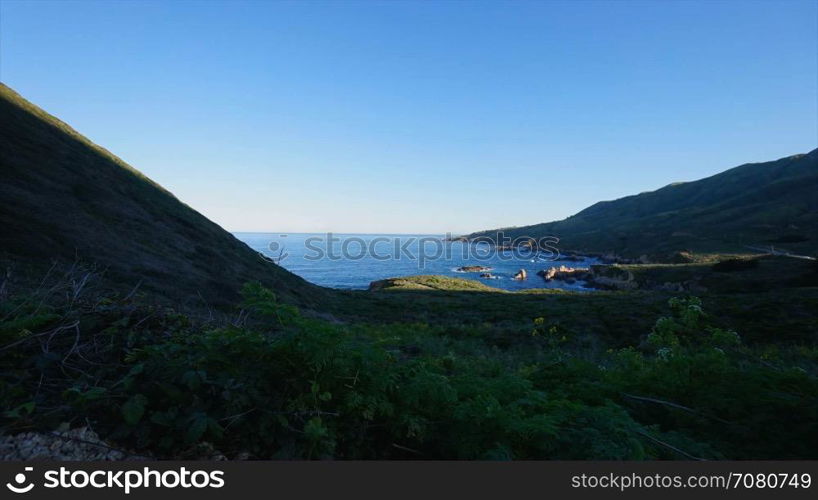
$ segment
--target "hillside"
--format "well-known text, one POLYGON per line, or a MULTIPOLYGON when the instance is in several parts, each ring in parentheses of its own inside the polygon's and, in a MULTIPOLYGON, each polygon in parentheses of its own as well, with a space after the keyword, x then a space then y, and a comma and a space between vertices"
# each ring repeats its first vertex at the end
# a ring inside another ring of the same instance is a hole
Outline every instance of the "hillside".
POLYGON ((59 120, 27 101, 8 87, 0 84, 0 256, 0 264, 18 279, 37 279, 56 261, 59 267, 66 267, 78 261, 104 272, 104 284, 127 291, 141 282, 140 291, 172 303, 226 305, 235 303, 241 284, 249 280, 260 280, 290 302, 309 304, 322 290, 279 267, 264 261, 253 251, 226 231, 177 199, 173 195, 109 152, 93 143, 59 120))
MULTIPOLYGON (((503 291, 469 280, 436 276, 415 276, 375 281, 370 290, 332 291, 311 285, 272 264, 137 171, 5 87, 0 87, 0 268, 13 270, 12 285, 0 274, 0 426, 0 460, 152 458, 184 460, 379 459, 567 460, 724 459, 815 459, 818 437, 817 290, 814 262, 774 257, 741 262, 622 266, 643 288, 589 293, 554 290, 503 291), (93 280, 123 293, 93 293, 58 275, 58 286, 24 288, 19 276, 40 280, 55 260, 64 268, 79 260, 106 272, 93 280), (692 297, 677 287, 648 288, 651 283, 700 282, 701 297, 692 297), (241 306, 242 315, 204 315, 195 305, 241 306), (140 281, 146 296, 134 298, 128 292, 140 281), (155 300, 188 307, 156 307, 155 300)), ((796 171, 802 160, 793 158, 779 169, 796 171)), ((809 206, 809 191, 799 191, 809 206)))
MULTIPOLYGON (((509 238, 555 236, 560 238, 559 249, 584 252, 613 253, 627 257, 636 257, 643 254, 661 255, 680 250, 707 252, 747 252, 747 246, 777 246, 795 253, 816 254, 818 246, 818 149, 806 154, 796 155, 769 162, 746 164, 698 181, 672 184, 657 190, 610 201, 599 202, 564 220, 528 226, 501 229, 509 238)), ((469 234, 466 238, 487 237, 495 239, 498 229, 469 234)))

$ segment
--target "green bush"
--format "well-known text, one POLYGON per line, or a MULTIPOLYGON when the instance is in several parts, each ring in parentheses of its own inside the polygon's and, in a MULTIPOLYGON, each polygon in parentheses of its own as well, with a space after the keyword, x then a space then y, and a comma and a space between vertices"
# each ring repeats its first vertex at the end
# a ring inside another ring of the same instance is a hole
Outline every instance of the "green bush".
POLYGON ((92 422, 95 429, 120 445, 163 457, 194 456, 205 442, 231 457, 244 452, 258 458, 580 459, 721 458, 816 458, 812 443, 818 440, 818 383, 811 371, 818 357, 813 346, 748 347, 735 332, 714 327, 697 298, 671 299, 669 316, 659 319, 640 346, 600 352, 586 346, 556 318, 536 319, 531 334, 516 334, 491 324, 461 325, 339 323, 305 317, 258 284, 247 284, 243 290, 242 312, 233 324, 202 324, 169 310, 127 308, 105 300, 85 309, 73 303, 47 311, 20 308, 0 324, 8 349, 0 350, 0 401, 6 409, 1 419, 6 432, 34 428, 53 428, 61 422, 92 422))

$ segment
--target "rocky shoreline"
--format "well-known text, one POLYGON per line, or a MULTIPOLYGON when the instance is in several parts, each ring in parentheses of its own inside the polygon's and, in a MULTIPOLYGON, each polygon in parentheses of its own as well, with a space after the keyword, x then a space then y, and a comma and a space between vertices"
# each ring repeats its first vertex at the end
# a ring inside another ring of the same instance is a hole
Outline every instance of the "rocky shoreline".
POLYGON ((469 266, 462 266, 455 269, 455 272, 468 273, 478 273, 476 272, 484 273, 489 272, 493 269, 492 267, 477 265, 473 265, 469 266))
MULTIPOLYGON (((573 251, 560 255, 551 262, 577 262, 576 266, 562 264, 551 267, 545 267, 535 273, 530 269, 520 269, 507 278, 517 281, 524 281, 531 278, 530 274, 535 274, 548 283, 553 283, 559 288, 561 284, 565 284, 567 289, 585 288, 591 290, 613 291, 632 290, 648 290, 697 293, 707 292, 707 288, 701 284, 701 276, 694 275, 668 281, 649 272, 647 276, 640 266, 690 264, 705 262, 698 256, 687 250, 681 250, 663 255, 657 260, 646 255, 635 258, 625 258, 613 252, 601 253, 573 251)), ((464 265, 453 270, 458 273, 469 273, 478 274, 481 279, 502 279, 492 273, 493 268, 485 265, 464 265)), ((378 290, 380 282, 372 282, 369 290, 378 290)), ((451 241, 471 241, 462 237, 449 240, 451 241)), ((505 245, 502 249, 512 249, 505 245)), ((553 248, 548 252, 553 254, 553 248)), ((547 265, 543 259, 543 265, 547 265)))
POLYGON ((592 265, 586 268, 562 266, 549 268, 536 273, 546 281, 562 281, 568 284, 573 284, 579 281, 583 281, 586 287, 601 290, 648 290, 701 293, 708 290, 703 286, 696 277, 678 282, 655 282, 647 280, 641 281, 637 279, 632 271, 617 265, 603 265, 592 265))
MULTIPOLYGON (((647 264, 658 263, 677 264, 694 262, 693 253, 689 250, 680 250, 667 253, 654 255, 642 254, 637 257, 626 257, 618 253, 609 251, 605 252, 578 250, 568 250, 564 253, 560 253, 554 260, 580 262, 590 259, 595 259, 605 264, 647 264)), ((451 237, 448 241, 454 241, 467 243, 479 241, 489 244, 500 250, 508 251, 518 249, 532 250, 549 254, 554 254, 554 248, 540 248, 535 241, 528 241, 515 245, 498 245, 484 239, 471 239, 465 236, 451 237)))

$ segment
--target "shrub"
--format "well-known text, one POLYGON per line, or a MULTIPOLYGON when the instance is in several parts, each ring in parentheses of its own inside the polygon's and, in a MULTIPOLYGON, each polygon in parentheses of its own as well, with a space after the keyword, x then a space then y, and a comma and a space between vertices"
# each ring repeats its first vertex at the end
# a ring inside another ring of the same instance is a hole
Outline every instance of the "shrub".
POLYGON ((52 429, 62 422, 91 422, 96 430, 121 445, 162 457, 196 457, 201 446, 212 446, 231 457, 244 452, 258 458, 590 459, 703 458, 815 458, 812 442, 818 441, 818 383, 810 368, 817 358, 812 347, 748 347, 735 332, 714 326, 696 297, 671 299, 668 316, 658 319, 642 346, 599 352, 573 340, 578 334, 563 327, 557 314, 535 319, 530 333, 503 330, 494 325, 333 323, 305 317, 256 283, 244 286, 241 315, 231 324, 204 324, 167 309, 134 307, 115 300, 71 301, 42 308, 29 306, 34 301, 2 302, 0 361, 0 401, 5 409, 1 421, 6 432, 32 428, 52 429))

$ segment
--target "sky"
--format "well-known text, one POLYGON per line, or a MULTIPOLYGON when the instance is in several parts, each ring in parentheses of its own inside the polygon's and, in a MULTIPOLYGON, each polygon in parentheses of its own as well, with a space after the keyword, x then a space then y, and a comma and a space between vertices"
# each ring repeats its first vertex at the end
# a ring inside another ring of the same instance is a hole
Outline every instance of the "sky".
POLYGON ((711 175, 740 164, 772 160, 818 148, 818 1, 545 1, 506 2, 364 1, 296 2, 142 1, 96 2, 1 0, 0 5, 0 80, 146 174, 209 218, 231 231, 402 233, 464 233, 489 228, 525 225, 564 218, 591 204, 711 175))

